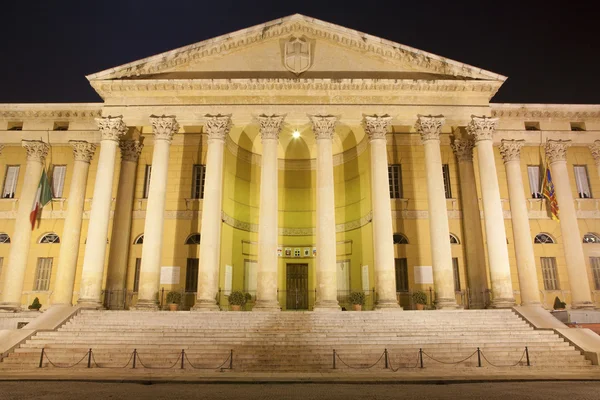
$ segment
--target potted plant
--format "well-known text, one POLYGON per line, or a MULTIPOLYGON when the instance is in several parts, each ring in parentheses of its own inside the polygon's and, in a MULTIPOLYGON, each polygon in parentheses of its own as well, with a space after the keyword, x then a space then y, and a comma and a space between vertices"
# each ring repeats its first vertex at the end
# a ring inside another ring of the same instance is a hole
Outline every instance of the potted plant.
POLYGON ((566 304, 566 303, 561 301, 558 296, 556 297, 555 298, 554 304, 553 306, 554 310, 558 311, 561 310, 565 310, 566 304))
POLYGON ((417 291, 413 293, 412 294, 412 298, 414 302, 416 305, 416 309, 419 310, 423 310, 425 306, 427 303, 427 296, 425 292, 421 291, 417 291))
POLYGON ((31 305, 28 306, 28 309, 31 310, 39 311, 42 305, 39 301, 39 299, 37 296, 33 301, 31 305))
POLYGON ((232 291, 229 296, 229 303, 231 306, 232 311, 240 311, 242 306, 244 306, 249 299, 251 299, 251 295, 248 293, 244 293, 240 291, 232 291))
POLYGON ((177 311, 182 297, 180 292, 176 291, 171 291, 167 293, 166 301, 169 306, 169 310, 172 311, 177 311))
POLYGON ((361 311, 365 301, 365 296, 364 292, 351 292, 349 296, 349 301, 352 305, 354 311, 361 311))

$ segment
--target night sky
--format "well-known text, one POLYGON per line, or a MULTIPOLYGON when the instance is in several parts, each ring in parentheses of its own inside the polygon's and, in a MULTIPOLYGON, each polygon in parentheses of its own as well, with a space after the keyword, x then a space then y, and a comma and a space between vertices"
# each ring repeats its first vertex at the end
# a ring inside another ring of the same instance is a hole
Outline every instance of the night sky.
POLYGON ((518 103, 565 103, 600 104, 600 20, 590 1, 570 1, 561 9, 551 5, 551 1, 484 1, 474 2, 417 0, 385 2, 370 0, 340 2, 331 0, 311 1, 294 0, 262 1, 199 0, 195 1, 156 0, 38 1, 7 1, 3 2, 0 21, 0 103, 63 102, 92 102, 101 101, 86 79, 85 75, 292 14, 299 13, 374 35, 504 75, 509 78, 492 101, 518 103))

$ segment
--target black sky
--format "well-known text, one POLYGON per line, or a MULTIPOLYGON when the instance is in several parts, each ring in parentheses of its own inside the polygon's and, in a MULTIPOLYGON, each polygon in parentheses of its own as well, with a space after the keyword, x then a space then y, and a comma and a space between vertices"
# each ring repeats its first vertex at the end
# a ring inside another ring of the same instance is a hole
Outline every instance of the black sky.
POLYGON ((0 16, 0 103, 63 102, 94 102, 100 100, 86 79, 85 75, 291 14, 299 13, 351 28, 498 73, 510 77, 492 102, 533 103, 577 103, 600 104, 600 20, 593 1, 561 1, 562 7, 553 6, 551 1, 484 1, 475 2, 418 0, 385 2, 372 0, 320 1, 298 0, 262 1, 202 0, 194 1, 158 0, 114 0, 14 1, 4 0, 0 16))

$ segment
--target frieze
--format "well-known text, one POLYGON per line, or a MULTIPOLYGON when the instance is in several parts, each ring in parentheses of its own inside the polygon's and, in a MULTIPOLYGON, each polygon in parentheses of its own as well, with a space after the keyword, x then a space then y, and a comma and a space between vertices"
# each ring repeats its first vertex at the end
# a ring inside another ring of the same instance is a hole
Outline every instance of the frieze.
POLYGON ((22 110, 0 110, 0 118, 5 119, 29 119, 31 118, 48 119, 62 118, 67 119, 90 119, 100 117, 102 113, 100 106, 96 109, 88 110, 42 110, 38 109, 22 110))
MULTIPOLYGON (((501 117, 508 118, 512 117, 517 118, 557 118, 573 120, 600 118, 600 107, 595 106, 596 110, 577 111, 561 110, 535 109, 519 108, 515 109, 511 108, 504 109, 500 108, 495 109, 492 103, 491 115, 494 117, 501 117)), ((565 109, 571 106, 565 105, 565 109)))

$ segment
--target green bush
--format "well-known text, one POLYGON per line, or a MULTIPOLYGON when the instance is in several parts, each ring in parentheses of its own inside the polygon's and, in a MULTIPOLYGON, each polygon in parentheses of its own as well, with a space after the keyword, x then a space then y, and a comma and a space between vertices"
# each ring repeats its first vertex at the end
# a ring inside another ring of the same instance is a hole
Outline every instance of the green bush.
POLYGON ((168 292, 166 299, 167 304, 179 304, 181 303, 181 299, 182 297, 180 292, 176 291, 172 291, 168 292))
POLYGON ((229 304, 232 305, 237 305, 241 306, 245 305, 248 299, 247 295, 251 297, 248 293, 244 294, 243 292, 239 291, 232 291, 229 296, 229 304))
POLYGON ((365 300, 365 296, 364 292, 351 292, 349 296, 349 300, 351 304, 364 305, 365 300))
POLYGON ((561 301, 558 296, 556 297, 555 298, 554 304, 553 306, 554 310, 565 309, 566 305, 566 303, 561 301))
POLYGON ((27 307, 29 308, 27 309, 34 310, 39 310, 42 306, 43 305, 39 302, 39 298, 37 296, 33 301, 31 305, 27 307))
POLYGON ((427 296, 425 292, 421 291, 417 291, 411 294, 414 302, 417 304, 423 304, 423 305, 427 304, 427 296))

